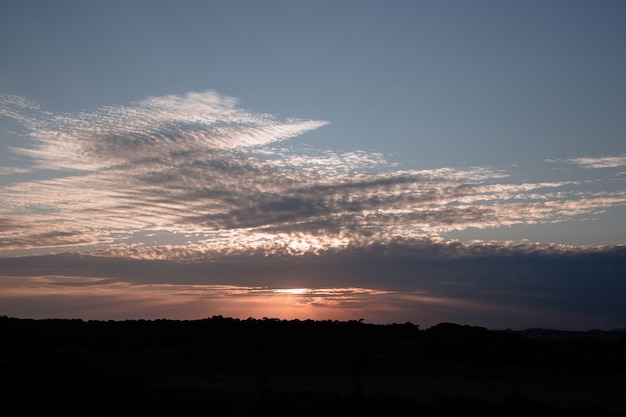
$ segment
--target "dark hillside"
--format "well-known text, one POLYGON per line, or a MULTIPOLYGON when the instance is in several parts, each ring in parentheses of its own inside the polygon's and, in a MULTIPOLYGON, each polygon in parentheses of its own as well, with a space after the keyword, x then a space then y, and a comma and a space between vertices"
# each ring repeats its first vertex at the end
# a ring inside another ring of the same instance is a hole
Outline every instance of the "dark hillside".
POLYGON ((491 331, 483 328, 444 323, 422 331, 414 324, 373 325, 360 322, 262 319, 241 320, 217 316, 209 319, 189 321, 158 320, 98 321, 66 320, 29 320, 0 317, 0 390, 5 409, 18 409, 20 415, 39 414, 77 416, 180 416, 297 415, 508 416, 626 416, 626 336, 619 332, 491 331))

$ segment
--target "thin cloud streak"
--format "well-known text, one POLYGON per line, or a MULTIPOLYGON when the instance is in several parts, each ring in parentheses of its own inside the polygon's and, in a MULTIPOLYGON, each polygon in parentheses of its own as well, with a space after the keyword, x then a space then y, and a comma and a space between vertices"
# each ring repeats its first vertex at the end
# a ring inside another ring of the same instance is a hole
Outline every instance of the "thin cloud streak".
POLYGON ((626 156, 622 155, 623 156, 610 157, 582 157, 570 159, 567 161, 572 163, 577 164, 584 168, 593 168, 597 169, 604 168, 614 168, 619 167, 626 166, 626 156))
POLYGON ((0 167, 0 175, 6 175, 23 174, 32 172, 32 169, 17 167, 0 167))

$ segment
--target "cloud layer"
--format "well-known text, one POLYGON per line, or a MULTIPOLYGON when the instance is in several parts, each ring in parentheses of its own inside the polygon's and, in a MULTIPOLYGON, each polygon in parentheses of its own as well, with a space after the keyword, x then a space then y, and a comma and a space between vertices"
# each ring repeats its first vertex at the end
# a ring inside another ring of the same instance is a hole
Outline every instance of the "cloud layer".
POLYGON ((150 164, 155 159, 163 163, 177 163, 189 153, 231 150, 267 144, 293 137, 327 124, 321 121, 297 120, 276 121, 271 115, 252 113, 238 108, 236 99, 209 91, 202 93, 190 93, 184 96, 170 96, 149 98, 129 106, 107 107, 95 111, 70 114, 54 114, 41 110, 37 105, 19 97, 3 96, 1 114, 15 119, 26 127, 30 136, 34 141, 34 146, 13 148, 16 153, 32 157, 38 168, 93 171, 121 166, 150 164))
MULTIPOLYGON (((608 188, 588 186, 599 179, 526 181, 515 180, 511 172, 478 167, 463 169, 444 168, 429 170, 400 169, 386 161, 383 155, 363 151, 339 152, 317 149, 295 143, 285 147, 286 140, 328 124, 323 121, 292 119, 281 121, 270 115, 253 113, 239 107, 236 99, 209 92, 151 98, 129 105, 68 114, 51 113, 19 96, 1 96, 0 114, 22 124, 28 139, 23 146, 10 148, 13 153, 32 160, 31 168, 4 168, 0 173, 12 176, 14 183, 0 188, 0 249, 7 254, 17 250, 67 250, 73 248, 98 251, 103 256, 127 256, 150 259, 200 259, 230 253, 316 253, 335 248, 361 247, 373 242, 384 244, 397 240, 441 239, 446 233, 473 228, 485 229, 522 224, 542 224, 589 218, 626 204, 624 186, 608 188), (46 170, 46 179, 19 179, 30 170, 46 170)), ((608 158, 577 158, 568 161, 583 167, 622 167, 623 157, 608 158)), ((624 182, 616 176, 610 180, 624 182)))
POLYGON ((228 255, 190 262, 76 254, 0 258, 0 302, 4 314, 26 317, 72 317, 108 319, 169 317, 183 319, 200 318, 217 314, 242 318, 263 317, 330 319, 365 319, 369 322, 385 323, 411 321, 425 327, 446 321, 500 328, 552 327, 564 329, 621 328, 626 318, 626 307, 623 302, 626 247, 580 248, 525 244, 464 244, 457 242, 412 241, 370 245, 301 256, 256 254, 228 255))

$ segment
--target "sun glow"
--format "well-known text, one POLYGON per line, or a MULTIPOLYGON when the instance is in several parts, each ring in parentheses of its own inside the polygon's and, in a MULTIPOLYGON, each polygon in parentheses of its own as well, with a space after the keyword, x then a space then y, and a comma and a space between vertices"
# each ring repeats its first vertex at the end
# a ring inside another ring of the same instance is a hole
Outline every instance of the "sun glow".
POLYGON ((273 291, 274 293, 281 294, 286 294, 301 295, 306 294, 311 292, 311 290, 306 288, 290 288, 288 289, 277 289, 273 291))

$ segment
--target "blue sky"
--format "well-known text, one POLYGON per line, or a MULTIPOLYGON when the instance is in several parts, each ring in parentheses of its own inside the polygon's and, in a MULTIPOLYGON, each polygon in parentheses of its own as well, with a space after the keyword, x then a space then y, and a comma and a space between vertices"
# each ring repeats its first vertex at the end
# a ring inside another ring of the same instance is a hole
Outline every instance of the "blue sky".
POLYGON ((427 326, 444 320, 491 326, 624 327, 624 251, 626 231, 626 27, 626 5, 619 1, 499 1, 295 2, 291 1, 123 2, 3 2, 0 13, 0 270, 5 314, 32 317, 69 316, 91 318, 159 317, 190 318, 219 314, 315 318, 364 318, 370 321, 412 321, 427 326))

